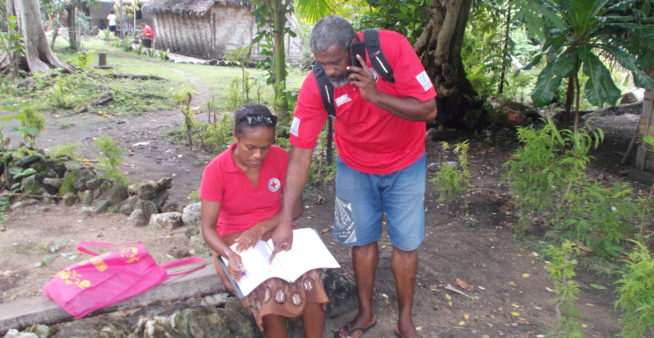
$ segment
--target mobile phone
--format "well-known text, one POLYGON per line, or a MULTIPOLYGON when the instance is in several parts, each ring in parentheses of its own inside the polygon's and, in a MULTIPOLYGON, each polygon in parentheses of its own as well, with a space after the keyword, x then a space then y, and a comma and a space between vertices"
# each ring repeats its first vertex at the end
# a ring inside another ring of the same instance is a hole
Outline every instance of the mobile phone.
POLYGON ((350 45, 350 51, 349 49, 350 57, 350 65, 354 66, 361 67, 360 63, 356 57, 356 55, 360 55, 364 61, 366 59, 366 55, 365 44, 362 42, 352 42, 350 45))

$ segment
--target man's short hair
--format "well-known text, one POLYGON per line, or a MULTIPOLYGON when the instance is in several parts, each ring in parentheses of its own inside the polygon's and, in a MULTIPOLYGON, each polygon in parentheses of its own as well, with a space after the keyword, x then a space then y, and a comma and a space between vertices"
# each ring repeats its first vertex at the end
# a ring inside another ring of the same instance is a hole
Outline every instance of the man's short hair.
POLYGON ((343 49, 347 49, 353 38, 356 38, 356 34, 349 22, 340 16, 331 15, 321 18, 315 25, 312 31, 311 40, 310 42, 312 51, 317 52, 325 51, 333 45, 336 44, 343 49))

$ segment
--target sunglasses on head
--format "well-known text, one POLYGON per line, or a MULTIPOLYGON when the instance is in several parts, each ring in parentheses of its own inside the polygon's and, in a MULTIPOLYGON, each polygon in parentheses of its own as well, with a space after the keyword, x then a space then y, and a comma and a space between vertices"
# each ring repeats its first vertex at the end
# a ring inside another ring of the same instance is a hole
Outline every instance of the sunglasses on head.
POLYGON ((236 125, 240 124, 244 122, 249 126, 253 127, 254 126, 263 125, 271 127, 275 127, 277 120, 277 116, 272 116, 256 114, 249 114, 251 115, 246 115, 240 118, 236 125))

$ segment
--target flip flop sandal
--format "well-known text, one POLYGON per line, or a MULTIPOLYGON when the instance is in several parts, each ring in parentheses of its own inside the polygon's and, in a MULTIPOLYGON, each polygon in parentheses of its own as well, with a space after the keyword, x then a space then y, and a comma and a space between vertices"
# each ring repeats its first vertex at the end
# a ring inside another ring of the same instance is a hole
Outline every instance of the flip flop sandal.
POLYGON ((361 332, 361 335, 358 337, 362 337, 365 333, 366 332, 372 328, 377 324, 377 323, 376 319, 375 322, 366 328, 362 328, 358 327, 354 328, 352 327, 351 323, 346 324, 345 326, 335 332, 334 335, 335 338, 352 337, 352 335, 356 332, 361 332), (342 328, 346 330, 347 335, 345 336, 340 335, 342 328))

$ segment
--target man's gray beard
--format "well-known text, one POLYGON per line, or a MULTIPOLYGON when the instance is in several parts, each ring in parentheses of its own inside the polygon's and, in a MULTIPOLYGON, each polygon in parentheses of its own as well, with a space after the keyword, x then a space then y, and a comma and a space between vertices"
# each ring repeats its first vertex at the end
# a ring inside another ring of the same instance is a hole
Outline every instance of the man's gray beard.
POLYGON ((330 78, 330 83, 335 87, 341 87, 348 83, 349 82, 347 76, 337 80, 331 80, 330 78))

